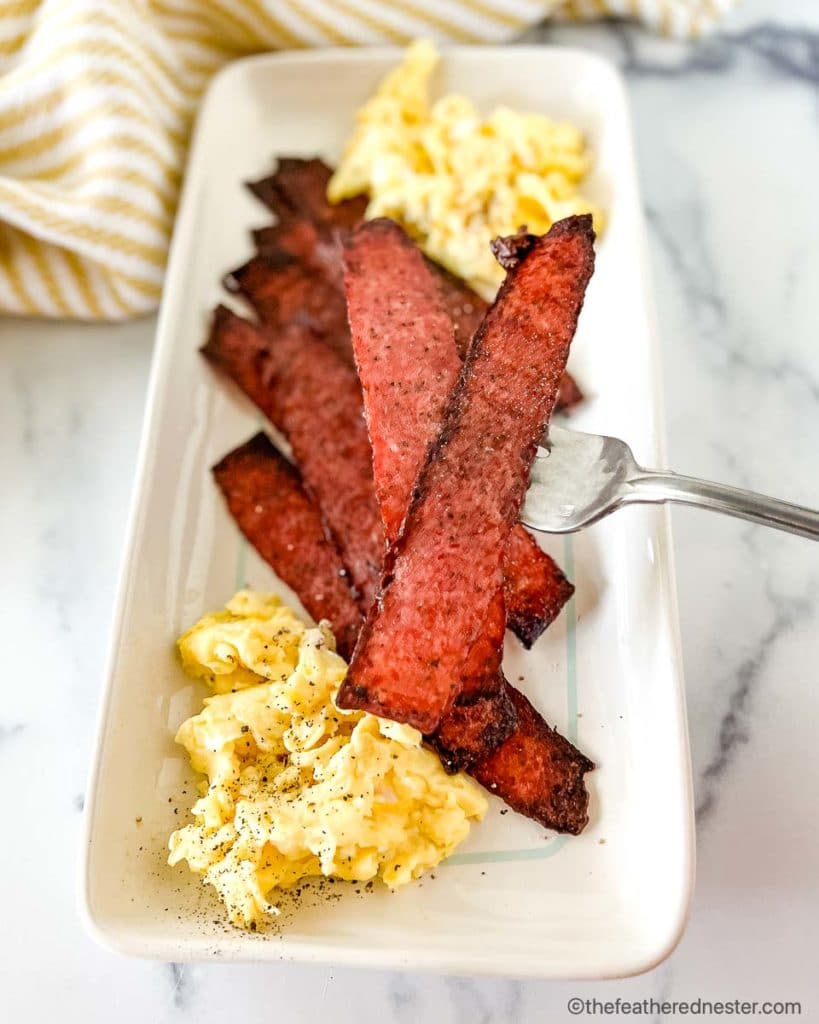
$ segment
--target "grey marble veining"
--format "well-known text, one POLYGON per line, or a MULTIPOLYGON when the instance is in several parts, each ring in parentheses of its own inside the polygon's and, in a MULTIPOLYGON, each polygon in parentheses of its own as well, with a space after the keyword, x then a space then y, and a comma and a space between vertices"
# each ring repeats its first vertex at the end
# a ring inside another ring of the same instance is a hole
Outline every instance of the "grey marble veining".
MULTIPOLYGON (((146 1022, 253 1020, 469 1024, 533 1024, 574 1019, 565 1010, 568 997, 802 999, 804 1020, 819 1018, 819 991, 809 950, 819 947, 816 723, 819 718, 819 550, 798 539, 685 510, 673 514, 699 828, 698 882, 691 923, 679 948, 666 963, 639 979, 585 985, 442 977, 326 967, 147 963, 120 958, 95 947, 78 922, 69 854, 76 851, 103 656, 98 639, 108 628, 138 442, 153 327, 148 320, 119 327, 87 327, 0 321, 0 458, 4 471, 0 520, 3 665, 8 666, 0 711, 0 759, 6 811, 0 866, 4 926, 0 935, 0 1005, 10 1020, 146 1022)), ((631 96, 663 347, 670 462, 675 468, 819 505, 815 439, 819 432, 819 359, 816 293, 819 276, 819 4, 746 0, 719 36, 696 45, 658 40, 623 23, 538 29, 530 38, 587 47, 612 57, 626 72, 631 96)))

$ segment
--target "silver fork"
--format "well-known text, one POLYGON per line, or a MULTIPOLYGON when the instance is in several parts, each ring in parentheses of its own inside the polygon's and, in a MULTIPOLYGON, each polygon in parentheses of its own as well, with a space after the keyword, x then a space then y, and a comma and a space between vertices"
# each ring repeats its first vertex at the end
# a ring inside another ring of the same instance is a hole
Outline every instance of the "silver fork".
POLYGON ((719 512, 814 539, 819 539, 819 512, 752 492, 673 473, 642 469, 636 462, 630 448, 622 441, 611 437, 582 433, 551 425, 548 434, 548 445, 538 449, 521 517, 523 522, 534 529, 549 533, 570 533, 578 530, 629 504, 675 502, 719 512))

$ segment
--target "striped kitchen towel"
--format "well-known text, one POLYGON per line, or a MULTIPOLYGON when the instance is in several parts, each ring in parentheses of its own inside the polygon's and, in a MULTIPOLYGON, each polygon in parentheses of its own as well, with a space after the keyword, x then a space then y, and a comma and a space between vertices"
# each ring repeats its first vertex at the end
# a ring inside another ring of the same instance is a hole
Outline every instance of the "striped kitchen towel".
POLYGON ((549 15, 572 18, 631 15, 670 35, 696 35, 710 28, 733 0, 0 0, 0 311, 48 316, 114 320, 152 311, 158 303, 189 131, 198 100, 212 75, 228 61, 245 54, 267 50, 338 45, 403 44, 418 36, 463 43, 505 41, 549 15))

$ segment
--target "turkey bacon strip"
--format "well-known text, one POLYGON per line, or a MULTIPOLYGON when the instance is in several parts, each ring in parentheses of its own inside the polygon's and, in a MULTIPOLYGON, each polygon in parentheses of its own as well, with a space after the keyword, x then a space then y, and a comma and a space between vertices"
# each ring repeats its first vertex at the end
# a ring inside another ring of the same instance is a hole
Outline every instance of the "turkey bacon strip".
POLYGON ((282 328, 295 324, 307 327, 319 336, 349 364, 353 363, 346 308, 342 291, 322 275, 318 274, 284 251, 264 255, 258 255, 225 276, 222 283, 229 292, 240 295, 248 301, 262 322, 271 327, 282 328))
POLYGON ((364 710, 411 725, 428 734, 434 731, 458 695, 464 666, 503 581, 502 560, 523 501, 536 448, 552 413, 594 260, 592 219, 587 215, 560 220, 544 237, 515 239, 517 260, 472 342, 445 414, 442 429, 420 474, 401 533, 388 552, 382 590, 365 623, 347 677, 338 695, 339 706, 364 710))
POLYGON ((287 438, 307 489, 318 505, 328 525, 364 609, 374 600, 384 552, 383 529, 372 483, 371 447, 362 415, 360 388, 356 372, 310 330, 297 324, 281 330, 264 330, 221 306, 215 311, 210 335, 202 351, 206 358, 235 382, 287 438))
MULTIPOLYGON (((396 541, 410 502, 413 485, 430 446, 439 433, 446 403, 460 369, 452 321, 435 280, 420 253, 395 221, 380 219, 365 223, 352 235, 345 250, 345 287, 351 332, 373 452, 374 480, 388 546, 396 541)), ((459 711, 449 723, 445 717, 433 741, 446 764, 463 767, 487 753, 509 736, 516 722, 500 667, 506 619, 503 587, 499 588, 465 667, 459 699, 466 705, 481 700, 480 727, 473 728, 463 720, 475 712, 459 711)))
POLYGON ((355 644, 362 617, 343 569, 340 555, 328 533, 320 513, 304 489, 298 470, 284 458, 264 433, 260 433, 224 457, 213 469, 214 477, 238 526, 246 538, 283 581, 294 590, 305 609, 316 621, 327 619, 331 624, 340 654, 348 660, 355 644))
MULTIPOLYGON (((436 274, 441 292, 453 322, 456 342, 460 356, 464 360, 472 339, 484 317, 490 305, 462 280, 428 259, 427 264, 436 274)), ((565 411, 584 400, 584 396, 579 386, 567 369, 563 374, 554 409, 555 412, 565 411)))
POLYGON ((331 168, 319 158, 308 159, 283 157, 278 160, 276 169, 271 176, 246 184, 249 190, 282 221, 298 217, 309 219, 315 223, 343 227, 354 227, 363 219, 368 201, 366 196, 359 196, 331 205, 327 199, 327 188, 332 172, 331 168))
POLYGON ((546 723, 537 711, 522 693, 509 686, 508 691, 516 711, 517 727, 510 737, 480 761, 471 765, 469 773, 486 788, 520 813, 537 821, 546 828, 575 835, 581 832, 587 823, 589 798, 584 776, 595 767, 594 763, 546 723))

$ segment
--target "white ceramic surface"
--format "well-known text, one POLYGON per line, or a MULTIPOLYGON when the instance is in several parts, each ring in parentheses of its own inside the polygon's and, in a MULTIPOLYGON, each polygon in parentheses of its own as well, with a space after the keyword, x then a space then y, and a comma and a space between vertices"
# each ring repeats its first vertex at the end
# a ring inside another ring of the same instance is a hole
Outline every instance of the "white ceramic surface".
MULTIPOLYGON (((616 976, 647 969, 668 954, 682 933, 692 884, 693 815, 668 518, 653 508, 629 510, 576 539, 548 544, 577 583, 576 601, 529 655, 509 640, 506 667, 549 718, 600 765, 591 778, 591 824, 580 838, 559 838, 496 805, 455 857, 434 877, 394 895, 382 889, 363 899, 347 888, 341 900, 302 907, 273 933, 250 935, 223 926, 217 900, 185 869, 165 866, 167 837, 191 803, 192 779, 172 739, 177 725, 200 705, 203 693, 183 676, 174 659, 173 639, 205 610, 220 606, 240 583, 274 587, 271 571, 246 550, 210 479, 209 466, 258 427, 257 412, 211 372, 198 355, 212 305, 222 298, 220 275, 248 254, 248 229, 267 218, 240 183, 270 169, 274 154, 336 157, 355 109, 398 55, 390 50, 259 57, 233 65, 213 84, 199 117, 161 312, 138 486, 122 580, 96 771, 89 795, 85 885, 88 919, 99 940, 128 953, 179 960, 193 958, 296 959, 546 977, 616 976)), ((587 131, 597 158, 589 189, 610 214, 571 363, 592 399, 577 417, 578 426, 624 436, 648 464, 663 463, 655 341, 650 320, 641 220, 624 88, 612 65, 578 50, 502 49, 448 51, 439 80, 440 89, 466 92, 485 108, 501 102, 571 120, 587 131)))

